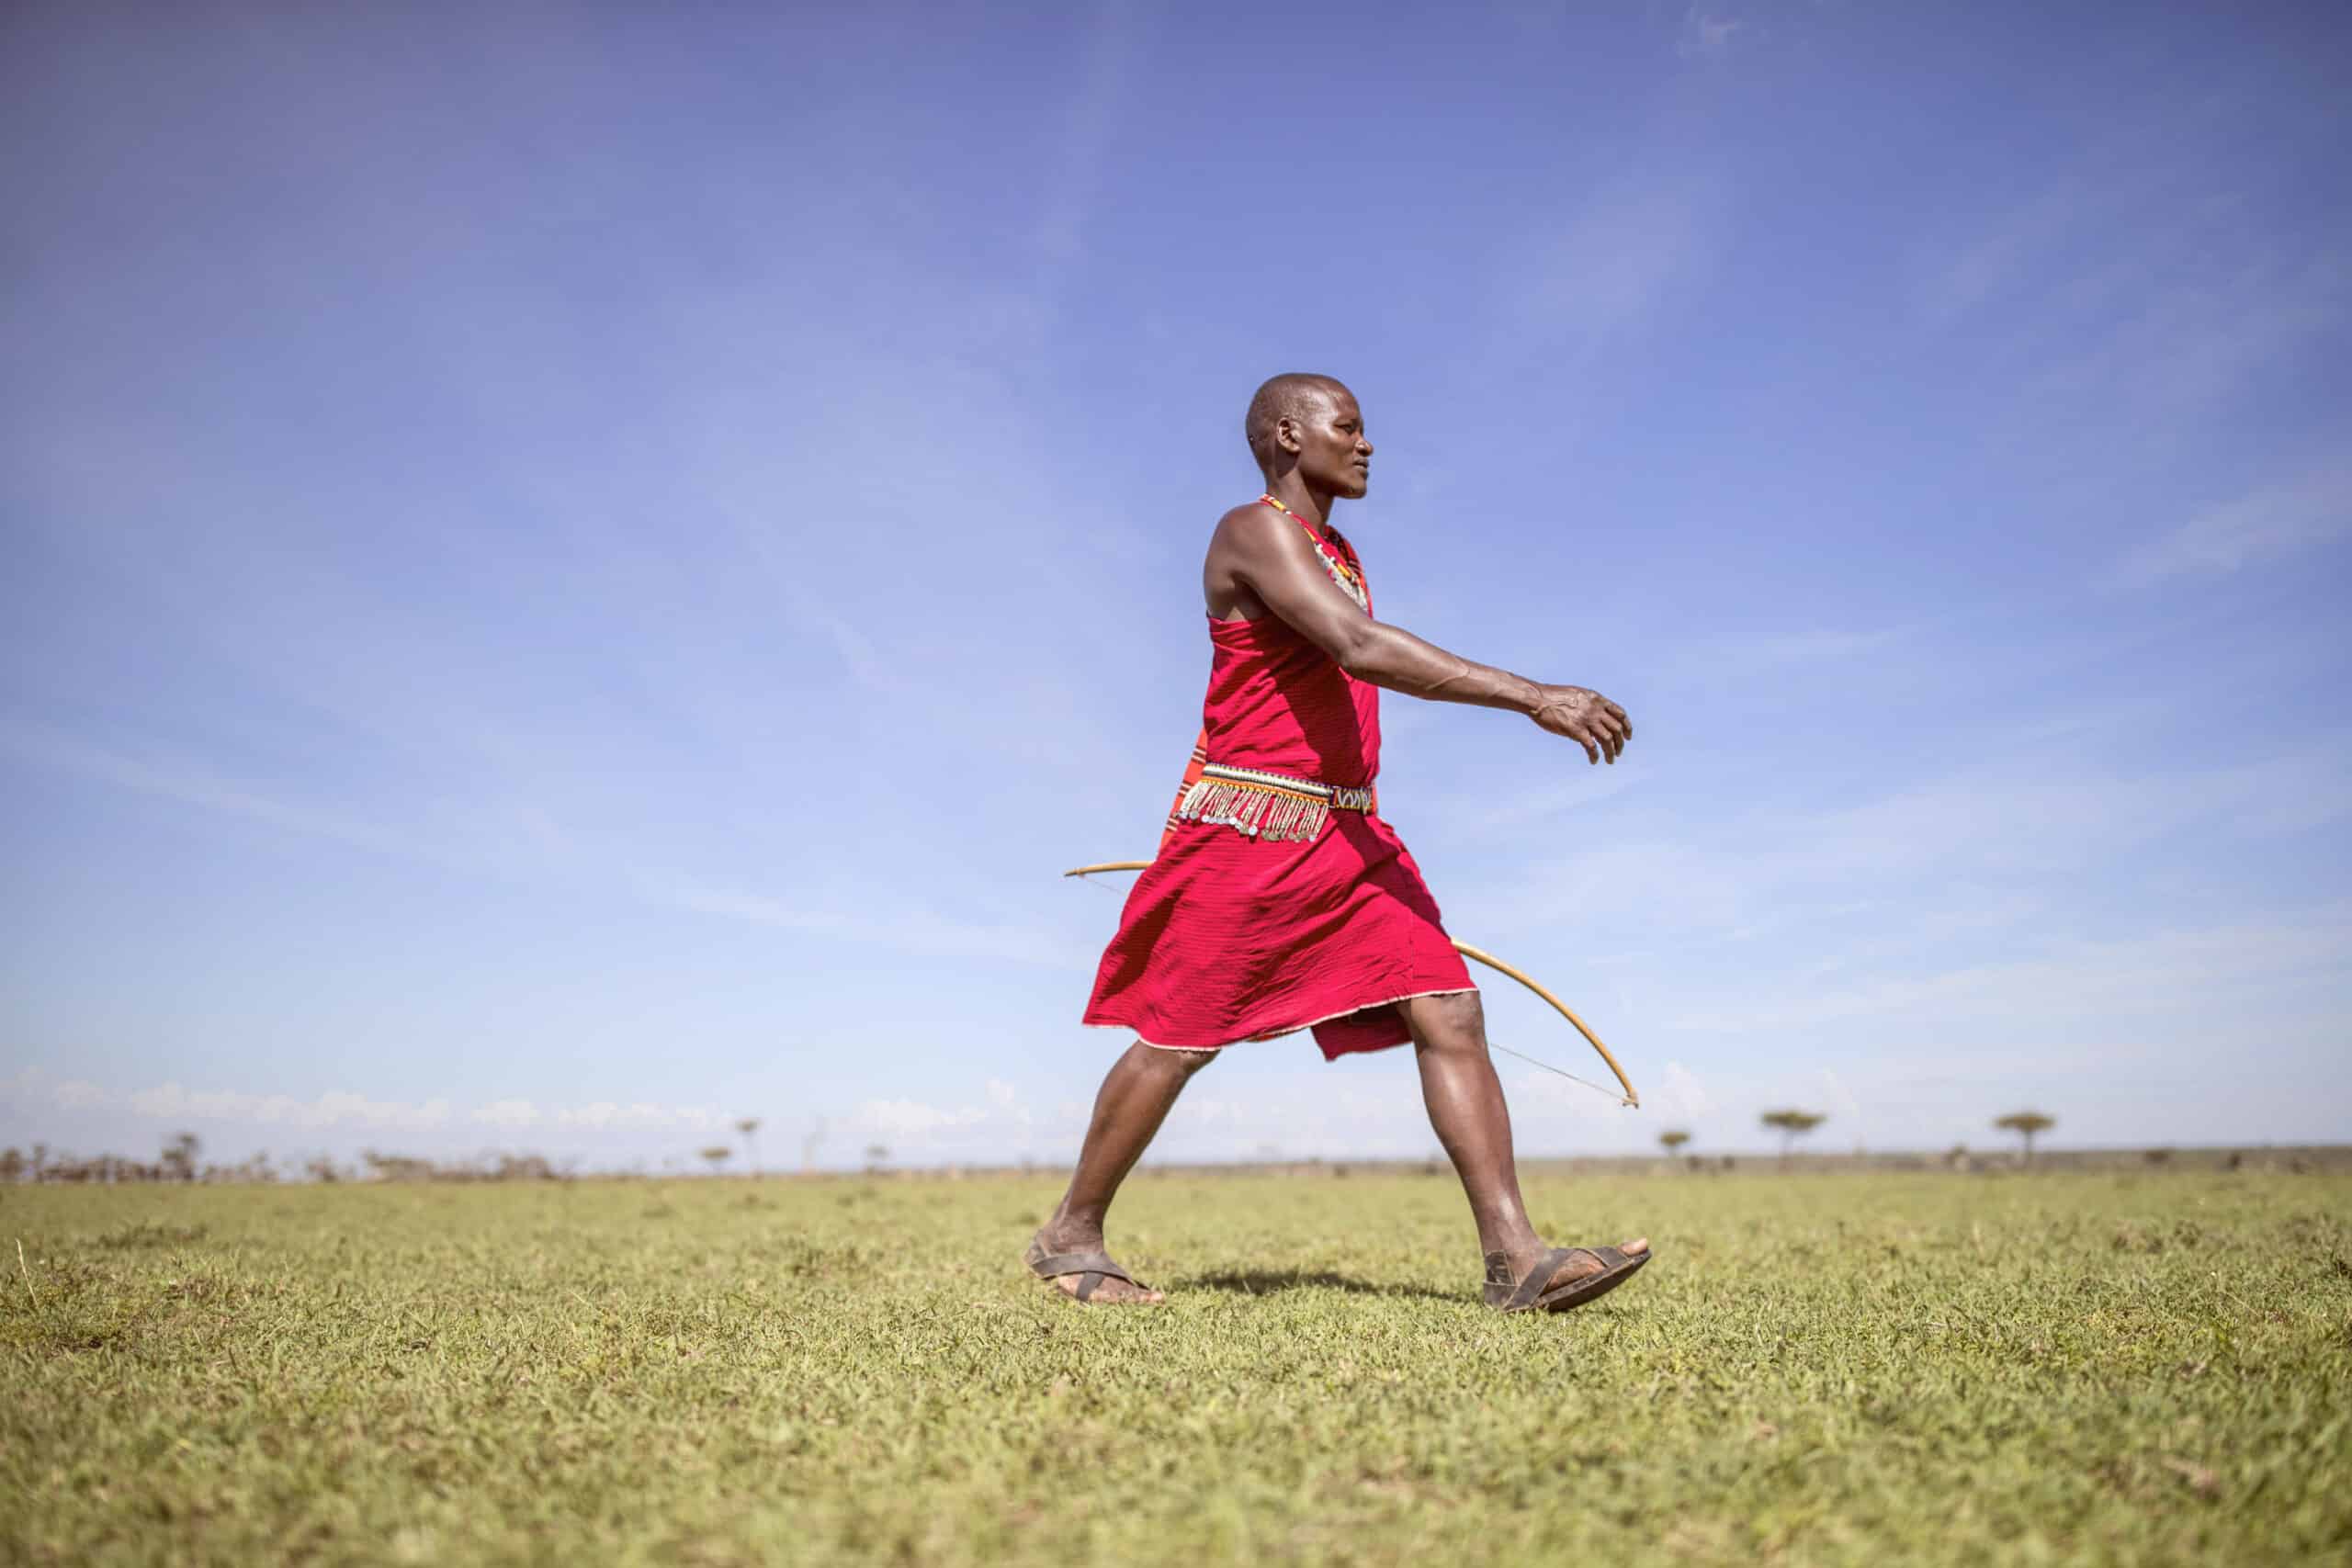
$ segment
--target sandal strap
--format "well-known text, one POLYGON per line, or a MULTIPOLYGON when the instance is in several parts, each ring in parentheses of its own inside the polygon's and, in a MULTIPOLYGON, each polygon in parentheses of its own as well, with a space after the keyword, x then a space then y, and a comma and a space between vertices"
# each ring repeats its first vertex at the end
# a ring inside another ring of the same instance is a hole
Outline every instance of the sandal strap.
MULTIPOLYGON (((1025 1261, 1038 1278, 1049 1280, 1071 1274, 1095 1274, 1136 1283, 1129 1273, 1102 1250, 1048 1255, 1034 1245, 1025 1261)), ((1081 1280, 1081 1300, 1091 1293, 1081 1280)))
POLYGON ((1487 1306, 1507 1313, 1534 1310, 1560 1311, 1609 1292, 1650 1260, 1652 1253, 1629 1254, 1615 1246, 1550 1248, 1520 1278, 1513 1280, 1505 1252, 1485 1254, 1486 1274, 1483 1294, 1487 1306), (1554 1284, 1565 1264, 1580 1256, 1591 1258, 1600 1268, 1558 1284, 1554 1284))
POLYGON ((1551 1248, 1515 1282, 1510 1277, 1506 1254, 1487 1254, 1487 1275, 1483 1294, 1487 1304, 1507 1313, 1531 1309, 1547 1288, 1562 1265, 1582 1248, 1551 1248))

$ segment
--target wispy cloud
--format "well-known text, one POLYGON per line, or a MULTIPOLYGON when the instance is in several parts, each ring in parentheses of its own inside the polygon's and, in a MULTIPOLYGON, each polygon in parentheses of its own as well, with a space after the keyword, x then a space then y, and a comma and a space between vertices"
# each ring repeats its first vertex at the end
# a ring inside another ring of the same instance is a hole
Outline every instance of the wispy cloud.
POLYGON ((469 1111, 467 1121, 480 1125, 517 1130, 534 1128, 555 1130, 616 1131, 683 1129, 702 1132, 729 1131, 734 1118, 709 1107, 678 1107, 645 1101, 622 1102, 610 1100, 542 1106, 528 1099, 505 1099, 469 1111))
POLYGON ((1592 191, 1544 231, 1532 247, 1518 254, 1513 282, 1518 331, 1596 350, 1610 339, 1636 330, 1660 310, 1672 293, 1700 278, 1720 214, 1720 199, 1711 185, 1687 177, 1629 179, 1592 191))
POLYGON ((676 1107, 644 1101, 596 1101, 556 1107, 550 1119, 556 1127, 593 1131, 682 1128, 713 1132, 726 1130, 731 1125, 732 1117, 709 1107, 676 1107))
POLYGON ((39 1069, 26 1069, 0 1084, 0 1092, 18 1106, 36 1111, 47 1109, 74 1112, 116 1112, 160 1122, 227 1122, 260 1129, 280 1127, 311 1131, 336 1128, 432 1130, 448 1126, 453 1116, 450 1100, 439 1098, 418 1101, 379 1099, 351 1091, 331 1091, 309 1098, 232 1090, 191 1089, 175 1081, 119 1093, 85 1079, 52 1080, 39 1069))
POLYGON ((1938 326, 1951 324, 2026 277, 2043 259, 2043 254, 2082 219, 2086 195, 2082 188, 2069 183, 2043 190, 1984 221, 1975 231, 1943 243, 1924 260, 1916 287, 1918 301, 1927 317, 1938 326))
POLYGON ((2250 204, 2243 167, 2211 155, 2176 122, 2177 107, 2167 99, 2146 126, 2120 126, 2104 144, 2083 152, 2025 197, 1980 216, 1973 228, 1941 229, 1920 259, 1915 299, 1932 330, 1971 333, 2031 408, 2058 404, 2169 420, 2189 419, 2298 360, 2316 361, 2352 321, 2352 284, 2334 257, 2344 237, 2291 236, 2286 226, 2262 221, 2250 204))
POLYGON ((2203 511, 2132 551, 2118 569, 2122 582, 2146 584, 2177 577, 2224 574, 2286 557, 2352 533, 2352 464, 2340 461, 2290 479, 2267 485, 2203 511))
POLYGON ((906 1098, 867 1100, 859 1108, 858 1122, 878 1134, 903 1140, 910 1138, 925 1139, 946 1131, 976 1127, 989 1120, 987 1109, 972 1105, 944 1108, 906 1098))
POLYGON ((949 957, 993 959, 1066 969, 1089 969, 1099 955, 1033 928, 957 921, 925 910, 898 910, 876 915, 845 910, 804 908, 764 896, 687 883, 647 883, 648 897, 680 909, 921 953, 949 957))
POLYGON ((1657 1085, 1645 1095, 1645 1102, 1664 1122, 1705 1117, 1717 1110, 1717 1099, 1701 1077, 1679 1060, 1668 1060, 1660 1073, 1657 1085))
POLYGON ((1853 1019, 1905 1017, 1939 1023, 1991 1017, 2036 1021, 2180 1020, 2212 1009, 2238 989, 2320 972, 2342 973, 2344 953, 2352 951, 2352 918, 2338 909, 2284 925, 2262 923, 2186 928, 2143 938, 2060 942, 2041 956, 2010 962, 1977 964, 1915 976, 1885 976, 1842 986, 1790 988, 1744 998, 1733 1009, 1692 1009, 1673 1019, 1674 1027, 1699 1032, 1792 1031, 1853 1019))
POLYGON ((1423 808, 1430 819, 1432 836, 1471 839, 1516 833, 1562 814, 1595 805, 1639 787, 1645 778, 1644 763, 1630 757, 1600 771, 1575 771, 1553 783, 1509 792, 1486 791, 1428 802, 1423 808))
POLYGON ((1685 11, 1677 32, 1677 51, 1684 59, 1718 60, 1727 56, 1745 23, 1730 14, 1726 6, 1695 3, 1685 11))
MULTIPOLYGON (((148 760, 30 726, 0 719, 0 751, 26 761, 203 810, 247 818, 274 828, 383 853, 483 874, 499 872, 503 857, 487 849, 510 826, 545 851, 572 852, 579 846, 541 812, 526 812, 501 824, 484 814, 483 846, 438 842, 420 833, 393 829, 335 812, 275 797, 182 757, 148 760)), ((957 921, 928 910, 804 908, 762 896, 655 877, 628 878, 616 865, 604 874, 613 888, 669 908, 814 933, 842 941, 918 953, 1083 968, 1092 956, 1033 928, 957 921)))
POLYGON ((1689 937, 1754 931, 1795 913, 1873 908, 1899 886, 1908 930, 1933 931, 1953 898, 2008 905, 2043 886, 2063 886, 2086 868, 2199 824, 2213 824, 2232 840, 2308 829, 2352 814, 2352 795, 2339 786, 2348 759, 2346 741, 2330 738, 2239 763, 2093 767, 2079 757, 2052 763, 2029 754, 2004 758, 1838 807, 1781 808, 1724 815, 1662 836, 1654 814, 1618 821, 1610 835, 1525 863, 1521 874, 1486 888, 1473 907, 1485 923, 1518 930, 1569 919, 1634 931, 1675 930, 1689 937))
POLYGON ((126 1103, 131 1113, 154 1121, 216 1121, 243 1122, 264 1127, 281 1125, 301 1128, 356 1127, 415 1130, 437 1129, 449 1123, 451 1111, 446 1098, 417 1102, 380 1100, 348 1091, 332 1091, 304 1101, 282 1095, 262 1095, 235 1091, 191 1091, 174 1082, 129 1095, 126 1103))
POLYGON ((858 1137, 883 1144, 900 1158, 1001 1157, 1009 1152, 1025 1156, 1040 1152, 1041 1145, 1060 1156, 1073 1152, 1085 1124, 1086 1108, 1071 1101, 1046 1111, 1032 1106, 1012 1082, 992 1077, 985 1082, 981 1100, 948 1105, 908 1096, 873 1098, 861 1103, 848 1126, 858 1137))
POLYGON ((1099 192, 1138 40, 1139 7, 1129 0, 1097 0, 1084 32, 1081 57, 1066 96, 1064 126, 1055 140, 1057 160, 1036 232, 1036 243, 1047 267, 1047 295, 1082 252, 1087 222, 1099 192))
POLYGON ((447 1096, 409 1101, 342 1089, 306 1098, 229 1089, 198 1089, 170 1081, 130 1091, 117 1091, 85 1079, 54 1079, 40 1069, 25 1069, 0 1083, 0 1095, 24 1110, 119 1113, 154 1122, 224 1123, 258 1131, 270 1129, 441 1132, 464 1124, 515 1131, 533 1129, 591 1132, 681 1129, 714 1133, 729 1129, 735 1118, 714 1108, 615 1100, 542 1104, 527 1099, 504 1098, 461 1112, 447 1096))
POLYGON ((62 1081, 55 1086, 51 1099, 58 1109, 68 1111, 102 1109, 113 1103, 113 1097, 100 1086, 83 1078, 62 1081))
POLYGON ((403 834, 366 820, 273 797, 186 758, 161 754, 142 758, 29 725, 0 718, 0 751, 24 761, 208 811, 246 818, 298 833, 332 840, 371 851, 446 863, 446 857, 403 834))

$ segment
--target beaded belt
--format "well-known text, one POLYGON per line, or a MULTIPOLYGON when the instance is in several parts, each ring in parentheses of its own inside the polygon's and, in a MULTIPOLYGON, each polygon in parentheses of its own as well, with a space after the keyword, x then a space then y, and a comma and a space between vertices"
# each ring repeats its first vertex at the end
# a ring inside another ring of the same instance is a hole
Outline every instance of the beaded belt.
POLYGON ((1374 808, 1377 795, 1372 786, 1338 786, 1257 770, 1211 763, 1204 766, 1201 777, 1181 797, 1173 814, 1179 820, 1229 826, 1248 836, 1273 841, 1305 841, 1313 840, 1327 823, 1331 808, 1366 812, 1374 808))

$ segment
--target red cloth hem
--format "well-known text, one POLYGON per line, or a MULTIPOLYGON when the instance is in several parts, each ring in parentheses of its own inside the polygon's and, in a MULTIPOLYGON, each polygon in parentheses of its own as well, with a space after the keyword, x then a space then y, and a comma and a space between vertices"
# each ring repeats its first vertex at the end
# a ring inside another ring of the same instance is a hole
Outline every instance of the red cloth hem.
MULTIPOLYGON (((1125 1023, 1099 1021, 1090 1018, 1082 1021, 1085 1027, 1135 1033, 1137 1043, 1153 1049, 1184 1052, 1215 1052, 1238 1045, 1287 1037, 1302 1031, 1312 1030, 1385 1009, 1394 1010, 1398 1003, 1424 997, 1471 994, 1480 989, 1475 984, 1410 992, 1295 1024, 1273 1028, 1218 1044, 1193 1045, 1156 1042, 1144 1038, 1140 1031, 1125 1023)), ((1350 1043, 1339 1050, 1322 1046, 1328 1059, 1342 1054, 1388 1048, 1411 1042, 1400 1012, 1396 1017, 1396 1038, 1375 1044, 1367 1040, 1350 1043)), ((1358 1028, 1368 1031, 1378 1026, 1368 1019, 1358 1028)))
POLYGON ((1303 1031, 1312 1031, 1326 1060, 1336 1060, 1339 1055, 1391 1048, 1410 1043, 1411 1036, 1396 1004, 1422 997, 1469 994, 1480 989, 1474 984, 1442 986, 1396 995, 1304 1021, 1275 1026, 1220 1043, 1192 1044, 1148 1040, 1140 1027, 1128 1022, 1102 1018, 1091 1010, 1081 1021, 1085 1027, 1133 1033, 1138 1043, 1155 1050, 1215 1052, 1238 1045, 1288 1037, 1303 1031))

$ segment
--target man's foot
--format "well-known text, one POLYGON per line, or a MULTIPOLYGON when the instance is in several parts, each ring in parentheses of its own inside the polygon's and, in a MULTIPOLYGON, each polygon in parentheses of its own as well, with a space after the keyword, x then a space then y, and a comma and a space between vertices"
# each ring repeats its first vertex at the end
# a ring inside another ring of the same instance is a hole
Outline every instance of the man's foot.
POLYGON ((1050 1223, 1036 1233, 1023 1258, 1025 1264, 1063 1293, 1087 1304, 1149 1304, 1164 1302, 1165 1294, 1136 1282, 1104 1250, 1100 1229, 1087 1230, 1050 1223))
POLYGON ((1649 1260, 1649 1243, 1645 1237, 1631 1240, 1616 1247, 1553 1249, 1538 1245, 1517 1250, 1487 1254, 1486 1303, 1504 1311, 1542 1310, 1561 1311, 1584 1303, 1615 1288, 1649 1260))

